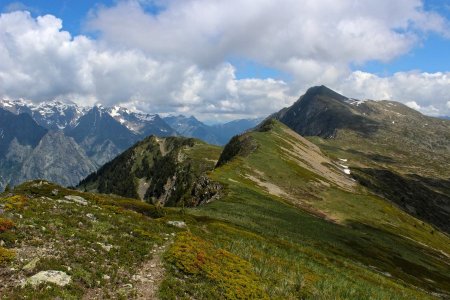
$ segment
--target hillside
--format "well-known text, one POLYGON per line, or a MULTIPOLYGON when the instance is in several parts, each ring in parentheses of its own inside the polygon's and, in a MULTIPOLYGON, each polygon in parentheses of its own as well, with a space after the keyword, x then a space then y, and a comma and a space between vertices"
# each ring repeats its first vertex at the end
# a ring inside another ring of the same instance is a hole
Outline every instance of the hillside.
POLYGON ((115 194, 144 200, 150 203, 172 206, 181 205, 197 205, 206 201, 217 193, 217 187, 210 190, 206 173, 212 171, 221 151, 219 147, 209 145, 191 138, 173 137, 162 138, 150 136, 132 147, 83 180, 78 187, 81 190, 115 194))
POLYGON ((161 254, 177 232, 181 230, 167 223, 171 218, 155 207, 132 199, 77 192, 43 181, 32 181, 19 186, 12 193, 0 195, 1 214, 0 221, 0 294, 2 299, 78 299, 133 298, 137 296, 151 298, 156 295, 158 285, 152 286, 154 281, 159 284, 162 278, 161 254))
MULTIPOLYGON (((216 168, 208 173, 208 178, 222 187, 219 199, 193 208, 161 208, 140 201, 113 196, 69 190, 44 182, 31 182, 18 187, 10 194, 4 194, 0 199, 4 212, 1 218, 11 220, 15 226, 3 226, 0 238, 3 242, 0 279, 7 283, 1 288, 0 293, 10 298, 26 296, 98 299, 109 297, 174 299, 179 298, 212 299, 331 299, 434 299, 450 297, 450 237, 434 227, 409 215, 354 181, 342 161, 328 156, 318 147, 277 121, 267 121, 256 130, 234 138, 222 151, 214 146, 214 159, 219 159, 216 168), (62 271, 71 278, 66 286, 44 283, 35 288, 29 285, 20 286, 21 282, 32 282, 35 275, 48 270, 62 271)), ((161 151, 159 139, 152 137, 128 150, 130 159, 141 152, 141 160, 150 152, 159 161, 159 153, 197 153, 197 158, 205 159, 212 146, 186 139, 165 140, 164 145, 184 144, 183 151, 173 152, 176 147, 170 146, 161 151), (191 151, 200 145, 204 151, 191 151)), ((126 170, 108 171, 121 172, 121 178, 127 178, 126 170)), ((129 160, 128 166, 136 166, 136 160, 129 160)))
POLYGON ((267 121, 258 132, 251 132, 238 138, 225 147, 221 160, 228 157, 212 175, 212 179, 226 186, 228 196, 191 212, 195 214, 225 221, 241 229, 237 230, 217 225, 215 232, 203 233, 226 249, 248 260, 263 278, 264 286, 271 298, 294 298, 298 297, 328 299, 332 298, 355 299, 421 299, 441 295, 449 296, 450 262, 450 238, 432 226, 413 217, 358 184, 354 181, 338 158, 329 158, 316 146, 277 121, 267 121))
POLYGON ((423 220, 433 224, 450 233, 450 170, 448 162, 450 161, 450 121, 426 116, 398 102, 388 101, 357 100, 345 97, 321 85, 310 89, 296 103, 274 115, 278 119, 295 131, 305 136, 320 147, 327 155, 335 159, 342 158, 346 160, 340 163, 349 167, 355 179, 375 193, 387 199, 423 220))

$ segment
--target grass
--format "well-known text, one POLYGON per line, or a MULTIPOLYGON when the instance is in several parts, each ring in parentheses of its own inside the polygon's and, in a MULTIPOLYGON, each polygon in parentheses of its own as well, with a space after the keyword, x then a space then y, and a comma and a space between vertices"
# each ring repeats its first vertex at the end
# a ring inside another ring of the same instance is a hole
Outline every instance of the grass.
MULTIPOLYGON (((0 239, 6 243, 5 247, 17 249, 16 260, 11 249, 0 248, 0 261, 8 261, 0 276, 5 285, 0 288, 0 293, 4 299, 31 298, 35 299, 61 297, 65 299, 78 299, 89 291, 95 291, 100 295, 118 295, 124 292, 121 287, 125 284, 133 283, 131 278, 144 261, 151 259, 151 249, 165 242, 165 237, 174 232, 174 228, 166 225, 163 219, 156 219, 159 214, 155 207, 135 200, 96 194, 84 193, 66 189, 46 182, 31 182, 18 187, 14 192, 16 195, 0 197, 0 204, 5 207, 12 203, 20 203, 25 205, 11 205, 5 214, 15 223, 15 227, 8 226, 9 230, 0 233, 0 239), (25 278, 44 270, 56 270, 65 272, 73 278, 71 284, 63 288, 53 285, 45 285, 35 288, 29 286, 23 287, 16 285, 25 278), (68 194, 82 196, 89 205, 80 205, 63 198, 68 194), (35 258, 39 259, 33 270, 24 270, 24 266, 35 258)), ((132 290, 126 292, 132 294, 132 290)))
POLYGON ((188 212, 228 223, 224 226, 214 222, 197 233, 215 244, 249 261, 257 274, 263 278, 264 288, 271 298, 299 298, 386 299, 423 299, 432 297, 431 292, 448 294, 450 278, 449 258, 440 252, 450 253, 448 236, 440 232, 431 233, 432 227, 408 215, 389 203, 360 189, 350 192, 344 191, 333 185, 317 189, 316 180, 327 180, 298 166, 293 167, 292 160, 284 159, 279 146, 285 142, 277 137, 283 129, 280 124, 269 133, 251 133, 259 145, 258 150, 244 158, 239 157, 215 171, 212 175, 213 179, 228 187, 228 195, 221 200, 188 212), (256 174, 264 181, 273 183, 287 191, 297 199, 301 199, 300 204, 287 198, 274 196, 250 180, 246 180, 243 174, 256 174), (320 211, 338 222, 331 222, 318 217, 320 211))
POLYGON ((235 255, 225 250, 216 248, 210 243, 190 233, 186 232, 179 235, 172 246, 166 254, 166 261, 170 267, 171 277, 162 284, 161 293, 166 299, 176 299, 179 294, 189 295, 189 298, 203 298, 206 290, 207 292, 207 298, 216 299, 267 299, 267 296, 261 287, 258 277, 253 271, 250 263, 235 255), (202 290, 195 286, 199 284, 203 285, 202 290), (184 276, 188 276, 189 280, 183 280, 184 276))
MULTIPOLYGON (((288 150, 302 149, 309 152, 312 145, 305 141, 288 138, 285 127, 275 122, 266 131, 248 133, 257 145, 245 157, 238 155, 209 174, 210 179, 221 184, 223 189, 220 199, 196 208, 162 208, 127 198, 68 190, 46 182, 31 182, 18 187, 11 194, 0 196, 0 205, 4 212, 1 220, 10 220, 15 226, 6 226, 0 237, 4 244, 0 251, 0 280, 5 283, 0 289, 3 298, 49 298, 78 299, 93 292, 104 298, 136 298, 135 288, 124 289, 124 284, 133 284, 132 277, 143 263, 152 258, 152 248, 174 239, 164 256, 166 275, 159 289, 159 299, 431 299, 450 296, 450 238, 430 225, 416 219, 362 187, 342 188, 338 181, 305 167, 288 150), (44 285, 34 288, 17 284, 38 271, 50 269, 64 271, 73 278, 70 285, 63 288, 52 285, 44 285), (77 195, 87 200, 87 206, 65 200, 65 195, 77 195), (182 229, 167 225, 168 220, 184 221, 188 226, 182 229), (38 262, 32 271, 22 268, 37 256, 38 262), (269 186, 278 187, 283 193, 270 192, 269 186)), ((215 165, 220 149, 198 144, 194 150, 186 148, 181 153, 196 162, 204 159, 209 164, 190 164, 198 170, 215 165)), ((330 173, 334 167, 327 162, 330 173)))

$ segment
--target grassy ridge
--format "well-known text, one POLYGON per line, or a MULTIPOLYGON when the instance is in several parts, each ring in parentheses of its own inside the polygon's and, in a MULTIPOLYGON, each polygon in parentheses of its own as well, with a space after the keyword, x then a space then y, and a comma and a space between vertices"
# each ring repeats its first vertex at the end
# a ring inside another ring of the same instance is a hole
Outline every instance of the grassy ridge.
MULTIPOLYGON (((333 160, 322 155, 319 149, 306 140, 297 138, 284 126, 277 122, 273 122, 262 131, 248 133, 251 148, 230 157, 218 168, 208 173, 210 178, 224 187, 220 199, 196 208, 163 208, 127 198, 68 190, 49 183, 31 182, 18 187, 10 194, 0 196, 0 208, 4 210, 0 224, 0 238, 5 244, 0 250, 0 280, 5 283, 0 289, 0 293, 4 299, 25 297, 77 299, 84 297, 136 298, 138 292, 134 286, 133 276, 145 262, 151 261, 155 247, 171 244, 164 256, 166 275, 159 289, 159 299, 430 299, 450 296, 450 237, 426 223, 418 220, 353 182, 333 160), (20 282, 39 271, 50 269, 64 271, 73 278, 66 288, 44 283, 36 288, 20 287, 20 282), (67 200, 66 195, 81 196, 87 201, 86 205, 67 200), (186 226, 179 229, 168 224, 169 220, 184 221, 186 226), (39 258, 32 271, 25 267, 35 259, 39 258)), ((220 149, 198 144, 184 149, 179 154, 184 161, 192 159, 191 168, 202 173, 216 163, 220 149)))
POLYGON ((299 166, 293 167, 293 160, 284 159, 280 146, 285 142, 281 137, 286 128, 278 124, 270 133, 255 132, 250 134, 259 144, 258 150, 244 158, 239 157, 218 169, 212 175, 213 179, 228 186, 228 196, 222 200, 192 211, 193 214, 210 217, 228 222, 228 227, 214 226, 215 230, 208 229, 209 233, 199 232, 225 249, 250 261, 264 280, 266 290, 272 298, 295 298, 300 296, 326 298, 331 297, 359 299, 363 298, 384 299, 422 299, 432 296, 420 291, 424 290, 448 294, 450 290, 448 283, 450 279, 450 258, 442 253, 449 253, 450 238, 439 232, 431 233, 432 227, 415 219, 382 199, 369 194, 361 188, 351 193, 332 185, 321 185, 317 194, 317 180, 327 181, 299 166), (302 203, 293 202, 289 197, 277 196, 269 193, 255 182, 246 178, 243 174, 255 174, 263 182, 269 182, 287 191, 296 198, 303 199, 302 203), (336 222, 330 222, 315 216, 323 213, 336 222), (240 229, 239 234, 230 237, 236 225, 240 229))

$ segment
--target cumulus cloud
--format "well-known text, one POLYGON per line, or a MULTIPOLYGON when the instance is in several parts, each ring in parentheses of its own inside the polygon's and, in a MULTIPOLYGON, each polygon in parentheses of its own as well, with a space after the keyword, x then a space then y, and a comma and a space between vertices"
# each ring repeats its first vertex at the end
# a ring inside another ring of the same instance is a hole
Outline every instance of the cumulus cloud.
POLYGON ((289 89, 283 81, 256 79, 236 80, 234 67, 225 62, 204 70, 185 59, 157 60, 138 49, 112 49, 99 42, 82 35, 73 37, 67 32, 62 30, 62 20, 50 15, 34 18, 27 12, 14 12, 0 15, 0 94, 12 98, 24 97, 36 101, 42 101, 55 98, 68 99, 83 105, 90 105, 99 102, 105 105, 120 104, 151 112, 199 114, 206 118, 223 114, 239 116, 264 115, 288 103, 290 98, 284 92, 289 89))
POLYGON ((379 100, 393 100, 405 103, 406 105, 423 113, 436 116, 441 115, 450 115, 450 108, 446 103, 450 97, 450 72, 444 72, 430 73, 414 71, 408 72, 399 72, 387 77, 380 77, 376 75, 360 71, 356 71, 340 82, 330 83, 337 89, 349 96, 357 98, 367 98, 379 100))
POLYGON ((168 0, 161 13, 155 15, 146 13, 139 1, 123 1, 112 7, 105 7, 93 12, 88 28, 98 31, 104 40, 122 47, 137 47, 155 55, 165 56, 187 57, 201 65, 220 63, 230 55, 242 56, 265 64, 280 67, 289 66, 288 61, 307 61, 336 63, 363 62, 369 60, 389 60, 408 51, 417 41, 419 37, 418 32, 434 31, 443 33, 448 31, 448 24, 443 18, 436 14, 424 11, 420 0, 397 0, 362 1, 344 0, 339 1, 327 0, 285 0, 281 1, 263 0, 259 1, 247 0, 168 0))
POLYGON ((290 104, 311 85, 327 84, 351 96, 402 100, 406 102, 414 101, 422 111, 435 112, 430 108, 436 108, 441 113, 448 113, 448 73, 434 73, 406 72, 383 78, 369 73, 351 71, 350 66, 372 60, 387 61, 406 53, 421 40, 423 34, 431 31, 448 36, 448 22, 439 15, 425 11, 420 0, 338 1, 327 0, 283 1, 263 0, 259 1, 243 0, 166 0, 117 1, 113 6, 97 8, 90 13, 87 30, 96 32, 95 39, 86 35, 73 36, 63 29, 62 20, 52 15, 33 17, 27 11, 16 11, 0 15, 0 95, 12 98, 22 97, 38 101, 56 98, 72 100, 80 104, 91 105, 97 102, 107 105, 120 104, 149 112, 194 114, 207 119, 215 118, 226 119, 256 115, 266 115, 290 104), (236 68, 228 62, 233 56, 288 73, 289 81, 253 78, 236 78, 236 68), (150 13, 145 10, 148 3, 160 7, 158 13, 150 13))
POLYGON ((409 107, 416 110, 420 110, 422 108, 414 101, 411 101, 404 103, 409 107))

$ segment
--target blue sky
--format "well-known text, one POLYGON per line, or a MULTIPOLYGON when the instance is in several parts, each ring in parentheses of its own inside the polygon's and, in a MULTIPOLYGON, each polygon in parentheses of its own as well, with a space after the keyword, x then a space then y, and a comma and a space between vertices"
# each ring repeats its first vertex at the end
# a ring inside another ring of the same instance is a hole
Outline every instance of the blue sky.
POLYGON ((7 30, 0 34, 19 28, 25 30, 12 37, 0 38, 0 47, 10 52, 1 60, 9 62, 0 66, 0 96, 12 98, 25 97, 37 102, 52 98, 68 99, 82 104, 103 103, 107 105, 119 104, 150 112, 195 114, 204 120, 227 119, 268 114, 292 103, 311 85, 325 84, 349 97, 398 100, 429 115, 450 115, 450 0, 390 0, 368 1, 292 0, 270 1, 236 0, 223 1, 211 0, 105 0, 101 1, 83 0, 21 0, 23 1, 0 1, 0 10, 7 30), (56 27, 58 18, 63 22, 63 30, 71 33, 70 40, 56 27), (10 18, 11 12, 27 11, 32 15, 21 14, 16 18, 10 18), (42 24, 36 17, 49 15, 42 24), (34 41, 26 34, 26 29, 33 33, 34 41), (62 73, 73 81, 61 80, 62 73), (23 44, 25 36, 30 45, 23 44))
POLYGON ((1 5, 1 9, 3 12, 7 12, 15 10, 27 10, 31 12, 33 16, 45 15, 46 14, 51 14, 63 20, 64 29, 75 35, 81 33, 83 24, 89 11, 97 5, 112 5, 114 1, 100 1, 78 0, 60 0, 56 1, 40 0, 23 0, 21 1, 2 1, 1 5))

